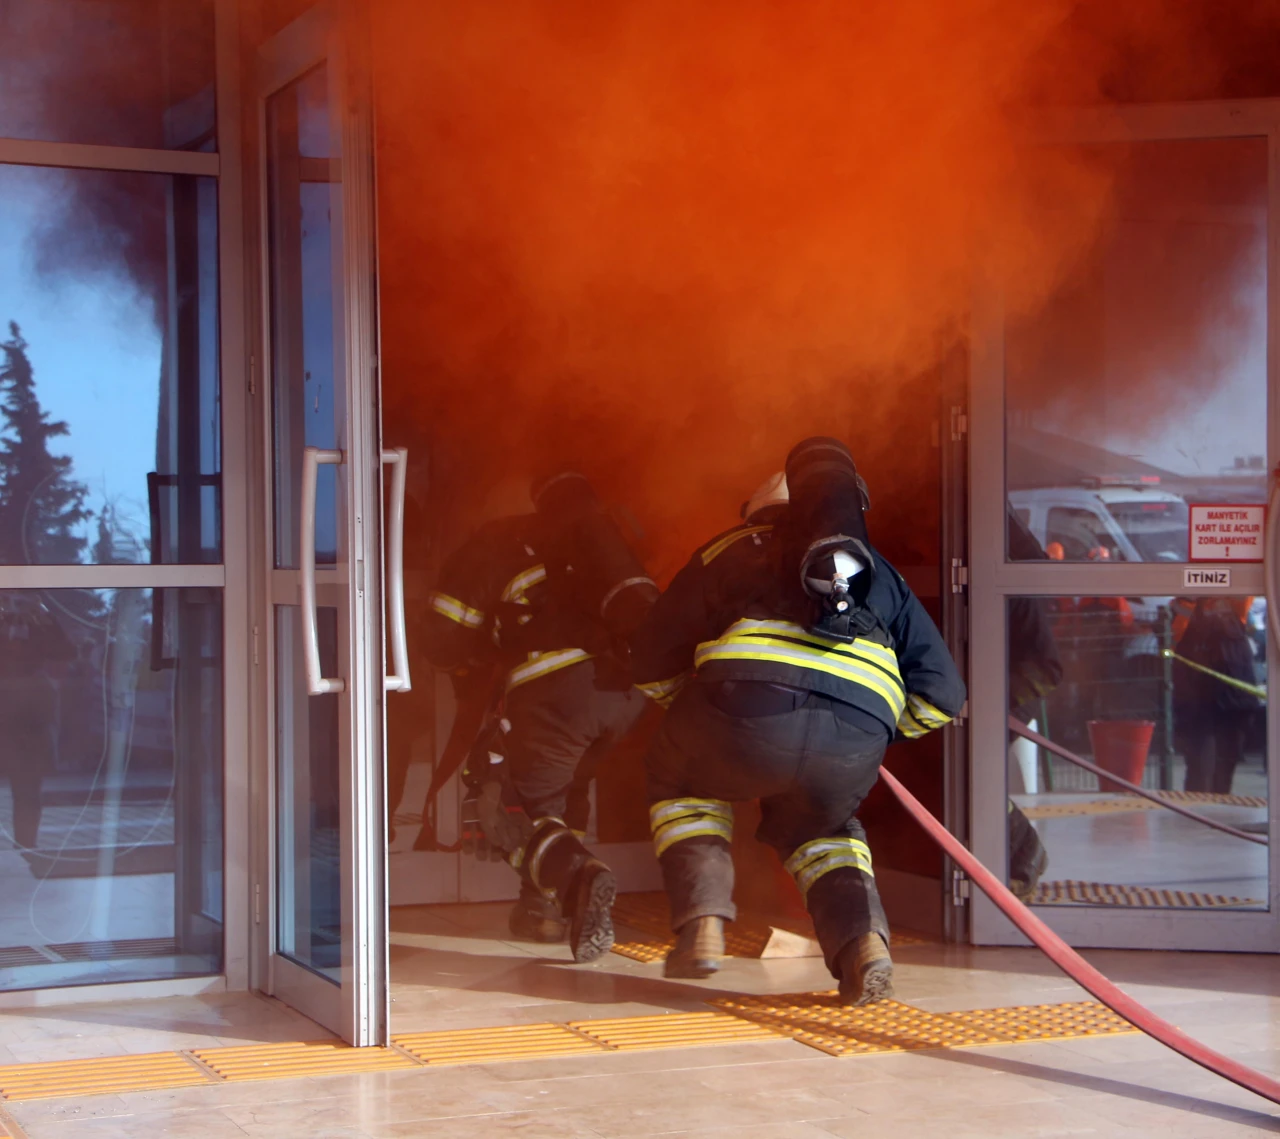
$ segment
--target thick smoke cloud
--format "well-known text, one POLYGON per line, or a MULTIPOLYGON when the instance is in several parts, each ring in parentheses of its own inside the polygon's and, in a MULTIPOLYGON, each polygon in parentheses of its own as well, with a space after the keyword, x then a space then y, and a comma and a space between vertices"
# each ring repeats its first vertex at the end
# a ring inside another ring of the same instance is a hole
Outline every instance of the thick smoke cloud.
MULTIPOLYGON (((1107 101, 1115 70, 1153 43, 1167 51, 1200 28, 1176 5, 1142 0, 1128 16, 1099 29, 1072 0, 865 0, 862 4, 639 0, 609 4, 384 0, 375 6, 384 356, 392 415, 430 426, 439 509, 464 516, 492 485, 559 454, 576 456, 683 550, 718 525, 803 432, 836 432, 894 479, 935 413, 924 377, 963 342, 977 272, 1002 288, 1012 318, 1035 313, 1054 289, 1085 266, 1124 168, 1075 152, 1041 148, 1032 162, 1024 145, 1032 103, 1107 101)), ((1175 52, 1177 82, 1224 69, 1231 45, 1206 42, 1197 57, 1175 52)))

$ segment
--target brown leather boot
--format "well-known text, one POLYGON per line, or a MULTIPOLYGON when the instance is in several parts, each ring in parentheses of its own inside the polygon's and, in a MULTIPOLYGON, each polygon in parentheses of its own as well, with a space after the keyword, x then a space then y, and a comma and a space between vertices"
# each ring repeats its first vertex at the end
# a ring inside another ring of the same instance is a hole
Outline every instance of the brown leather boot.
POLYGON ((693 919, 682 926, 678 932, 676 946, 669 952, 664 965, 664 976, 671 978, 703 978, 716 973, 725 954, 724 918, 717 916, 704 916, 693 919))
POLYGON ((840 976, 839 995, 844 1004, 858 1006, 893 997, 893 965, 886 943, 879 933, 869 932, 846 946, 839 955, 837 962, 840 976))

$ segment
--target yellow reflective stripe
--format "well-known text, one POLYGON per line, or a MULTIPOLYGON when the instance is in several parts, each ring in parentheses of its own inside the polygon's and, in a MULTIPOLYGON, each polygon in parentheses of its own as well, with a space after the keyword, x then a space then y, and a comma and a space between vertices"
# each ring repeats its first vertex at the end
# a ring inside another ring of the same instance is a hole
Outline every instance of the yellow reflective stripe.
POLYGON ((580 649, 567 649, 541 653, 530 653, 528 661, 517 666, 508 673, 505 690, 509 692, 515 687, 582 661, 591 659, 591 655, 580 649))
POLYGON ((432 592, 430 600, 430 604, 433 611, 467 628, 479 628, 484 622, 485 614, 481 611, 468 606, 460 600, 440 592, 432 592))
POLYGON ((897 656, 892 648, 867 639, 858 639, 852 645, 816 634, 793 622, 741 619, 729 628, 721 639, 732 636, 746 636, 757 637, 770 634, 783 636, 822 648, 828 651, 845 654, 856 653, 875 660, 896 672, 898 668, 897 656))
POLYGON ((650 820, 656 856, 660 856, 675 843, 702 836, 717 837, 731 843, 733 835, 733 809, 729 802, 716 800, 675 799, 658 802, 650 807, 650 820))
POLYGON ((883 698, 889 706, 896 721, 901 715, 906 703, 905 695, 896 676, 890 676, 874 666, 840 654, 814 654, 799 646, 753 638, 729 643, 711 642, 698 646, 695 655, 695 665, 700 668, 707 663, 716 660, 755 660, 786 664, 794 667, 819 671, 867 688, 883 698))
POLYGON ((773 531, 773 525, 757 525, 759 526, 744 527, 731 532, 705 549, 700 556, 704 566, 708 565, 727 549, 743 538, 757 534, 773 531))
POLYGON ((642 694, 664 707, 668 706, 688 680, 691 674, 688 670, 671 679, 640 684, 635 686, 642 694))
POLYGON ((918 738, 928 733, 929 729, 917 721, 907 708, 898 719, 897 728, 900 734, 907 738, 918 738))
POLYGON ((660 825, 696 814, 722 818, 732 821, 733 808, 730 802, 718 800, 702 800, 687 798, 678 798, 670 800, 659 801, 650 807, 649 812, 651 829, 657 829, 660 825))
POLYGON ((911 694, 908 698, 908 706, 914 718, 927 729, 933 729, 941 727, 950 722, 954 718, 916 694, 911 694))
POLYGON ((836 869, 849 866, 874 878, 870 850, 864 842, 850 838, 823 838, 804 844, 785 862, 786 868, 794 877, 803 895, 807 896, 808 891, 817 880, 836 869))
POLYGON ((654 845, 655 855, 659 857, 674 844, 697 837, 718 837, 728 842, 732 841, 732 826, 719 819, 701 818, 680 824, 669 824, 654 834, 654 845))
POLYGON ((502 601, 517 604, 528 604, 525 592, 530 588, 546 579, 547 573, 544 565, 535 565, 515 576, 505 587, 501 596, 502 601))

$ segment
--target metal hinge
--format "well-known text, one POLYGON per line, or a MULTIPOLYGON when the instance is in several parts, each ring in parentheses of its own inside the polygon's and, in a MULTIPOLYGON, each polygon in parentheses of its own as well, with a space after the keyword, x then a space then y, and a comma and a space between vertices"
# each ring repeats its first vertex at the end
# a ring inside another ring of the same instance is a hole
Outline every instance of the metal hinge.
POLYGON ((248 381, 248 391, 251 396, 256 394, 256 356, 251 353, 249 358, 248 381))
POLYGON ((259 627, 254 625, 252 629, 252 660, 255 667, 259 666, 259 638, 260 634, 259 627))
POLYGON ((956 594, 961 593, 969 585, 969 570, 961 558, 951 558, 951 593, 956 594))
POLYGON ((952 896, 953 906, 963 906, 967 904, 970 897, 970 881, 962 871, 953 869, 952 896))
POLYGON ((959 442, 967 433, 967 415, 963 408, 956 406, 950 407, 951 442, 959 442))
POLYGON ((254 889, 254 925, 261 924, 261 888, 260 884, 255 884, 254 889))

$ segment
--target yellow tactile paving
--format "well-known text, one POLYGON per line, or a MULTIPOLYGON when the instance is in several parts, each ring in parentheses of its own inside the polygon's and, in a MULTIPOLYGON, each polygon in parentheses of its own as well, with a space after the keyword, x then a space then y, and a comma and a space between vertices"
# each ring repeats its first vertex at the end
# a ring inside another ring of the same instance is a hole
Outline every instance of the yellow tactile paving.
POLYGON ((840 1005, 834 993, 804 993, 763 996, 733 996, 710 1001, 715 1010, 396 1035, 390 1048, 353 1048, 335 1041, 273 1043, 110 1058, 0 1066, 0 1100, 20 1100, 62 1096, 75 1097, 237 1081, 283 1079, 640 1050, 792 1039, 835 1056, 1017 1043, 1132 1033, 1138 1031, 1101 1005, 1090 1002, 932 1013, 892 1000, 857 1009, 840 1005))
POLYGON ((765 1025, 720 1012, 697 1012, 571 1022, 569 1027, 613 1050, 628 1051, 785 1039, 787 1034, 777 1032, 765 1025))
POLYGON ((953 1013, 931 1013, 892 1000, 860 1008, 840 1006, 834 993, 810 993, 760 997, 730 997, 710 1002, 727 1012, 756 1021, 830 1055, 847 1056, 889 1052, 1016 1043, 1030 1041, 1131 1033, 1139 1031, 1101 1005, 1089 1001, 1064 1005, 1028 1006, 953 1013))
MULTIPOLYGON (((1069 800, 1064 802, 1031 804, 1021 809, 1028 819, 1041 819, 1130 812, 1140 810, 1161 810, 1160 804, 1133 795, 1101 800, 1069 800)), ((1205 792, 1165 791, 1158 793, 1161 798, 1184 804, 1209 804, 1248 807, 1266 807, 1268 802, 1265 798, 1205 792)))
MULTIPOLYGON (((661 892, 627 894, 619 896, 613 909, 615 923, 641 933, 640 938, 625 933, 614 943, 613 952, 646 963, 662 960, 675 943, 670 927, 670 912, 665 894, 661 892)), ((752 959, 760 958, 773 933, 771 927, 756 920, 748 918, 728 924, 726 928, 726 950, 729 956, 752 959)), ((894 930, 891 937, 895 947, 928 944, 930 939, 916 933, 894 930)), ((788 931, 812 938, 812 931, 795 928, 788 931)))
POLYGON ((1262 900, 1194 892, 1118 884, 1098 883, 1073 880, 1039 882, 1031 904, 1085 904, 1130 907, 1179 908, 1244 908, 1259 907, 1265 904, 1262 900))
POLYGON ((354 1073, 412 1068, 417 1066, 410 1058, 392 1048, 354 1048, 343 1043, 331 1041, 277 1043, 195 1050, 192 1054, 224 1080, 240 1081, 354 1073))
POLYGON ((0 1099, 11 1101, 67 1096, 85 1096, 213 1083, 205 1072, 180 1053, 152 1053, 131 1056, 23 1064, 0 1067, 0 1099))
POLYGON ((1129 1022, 1096 1002, 1086 1001, 1051 1005, 1021 1006, 948 1013, 950 1019, 1004 1038, 1012 1042, 1046 1041, 1106 1035, 1131 1034, 1138 1032, 1129 1022))
POLYGON ((537 1024, 398 1035, 392 1038, 394 1044, 416 1060, 429 1065, 485 1063, 499 1061, 550 1057, 603 1051, 607 1047, 563 1024, 544 1023, 537 1024))

